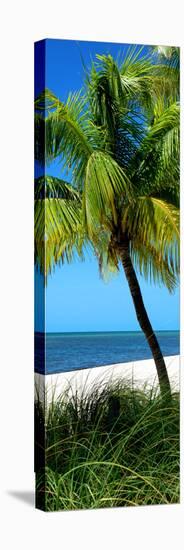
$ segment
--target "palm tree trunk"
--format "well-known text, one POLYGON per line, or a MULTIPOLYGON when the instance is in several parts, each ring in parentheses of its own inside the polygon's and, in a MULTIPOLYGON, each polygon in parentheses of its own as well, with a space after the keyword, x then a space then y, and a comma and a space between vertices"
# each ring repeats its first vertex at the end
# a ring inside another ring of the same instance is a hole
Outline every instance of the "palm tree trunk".
POLYGON ((128 238, 123 238, 123 242, 121 241, 121 245, 119 245, 119 251, 121 258, 122 263, 129 287, 133 301, 136 313, 137 318, 140 326, 145 336, 153 356, 155 362, 160 388, 161 392, 164 396, 166 393, 171 396, 171 389, 168 375, 164 359, 158 341, 154 332, 146 311, 142 296, 141 291, 139 284, 132 262, 130 255, 129 248, 129 242, 128 238))

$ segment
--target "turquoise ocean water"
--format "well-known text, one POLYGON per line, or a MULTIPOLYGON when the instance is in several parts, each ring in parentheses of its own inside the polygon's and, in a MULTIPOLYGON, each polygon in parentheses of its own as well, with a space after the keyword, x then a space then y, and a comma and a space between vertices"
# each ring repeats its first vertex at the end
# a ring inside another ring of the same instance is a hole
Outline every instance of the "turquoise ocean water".
MULTIPOLYGON (((92 333, 47 333, 45 339, 45 354, 46 372, 47 374, 63 372, 94 367, 99 366, 151 358, 152 356, 144 336, 142 332, 94 332, 92 333)), ((164 356, 179 355, 179 331, 161 331, 156 333, 164 356)), ((36 370, 43 373, 43 359, 36 361, 36 370)), ((36 346, 35 350, 39 355, 39 346, 36 346)))

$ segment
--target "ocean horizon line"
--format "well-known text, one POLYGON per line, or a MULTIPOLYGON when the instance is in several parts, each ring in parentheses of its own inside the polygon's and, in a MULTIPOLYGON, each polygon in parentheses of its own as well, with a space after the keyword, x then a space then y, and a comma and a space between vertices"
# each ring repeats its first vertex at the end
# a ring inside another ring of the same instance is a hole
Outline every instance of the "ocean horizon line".
MULTIPOLYGON (((56 334, 64 334, 62 335, 69 334, 110 334, 114 333, 115 334, 120 333, 124 333, 128 334, 129 333, 141 334, 144 332, 140 330, 113 330, 87 331, 42 331, 34 330, 35 334, 45 334, 49 335, 56 334)), ((158 333, 165 332, 163 333, 170 332, 180 332, 180 331, 179 327, 178 329, 155 329, 155 332, 158 333)))

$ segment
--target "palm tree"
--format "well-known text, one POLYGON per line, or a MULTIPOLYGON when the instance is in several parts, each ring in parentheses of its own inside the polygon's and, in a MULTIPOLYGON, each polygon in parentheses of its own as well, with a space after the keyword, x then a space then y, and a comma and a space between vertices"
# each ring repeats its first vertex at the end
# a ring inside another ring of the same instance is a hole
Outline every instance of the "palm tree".
POLYGON ((155 362, 161 391, 170 393, 170 384, 164 359, 145 307, 138 279, 137 272, 155 283, 163 283, 171 293, 176 286, 179 269, 179 129, 178 79, 175 69, 165 70, 165 64, 152 62, 152 54, 143 56, 141 51, 135 47, 117 63, 110 55, 98 56, 86 76, 85 91, 69 95, 66 105, 46 89, 36 102, 36 142, 35 149, 36 157, 41 163, 45 156, 48 162, 57 157, 61 159, 63 167, 69 170, 71 184, 53 177, 37 178, 35 188, 35 246, 36 258, 45 274, 58 262, 71 259, 75 249, 81 255, 86 244, 92 246, 99 263, 100 270, 103 275, 109 270, 116 271, 123 267, 140 327, 144 333, 155 362), (44 128, 44 146, 39 145, 44 128), (45 258, 43 254, 43 242, 46 238, 45 258))

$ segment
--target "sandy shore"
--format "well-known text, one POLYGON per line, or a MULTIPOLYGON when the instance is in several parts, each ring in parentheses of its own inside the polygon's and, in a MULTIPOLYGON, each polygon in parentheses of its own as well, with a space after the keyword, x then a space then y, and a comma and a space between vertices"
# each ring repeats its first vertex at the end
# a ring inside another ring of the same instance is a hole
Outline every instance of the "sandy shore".
MULTIPOLYGON (((157 386, 158 382, 155 365, 153 359, 123 363, 75 371, 44 376, 37 373, 35 373, 35 387, 37 392, 38 390, 41 399, 45 394, 49 403, 52 398, 56 399, 67 389, 69 389, 69 393, 78 392, 78 393, 91 391, 94 386, 97 386, 103 389, 104 384, 112 383, 123 379, 132 382, 135 386, 140 388, 145 386, 149 387, 154 385, 157 386)), ((173 392, 179 390, 180 373, 180 358, 179 355, 173 356, 165 357, 166 364, 173 392)))

